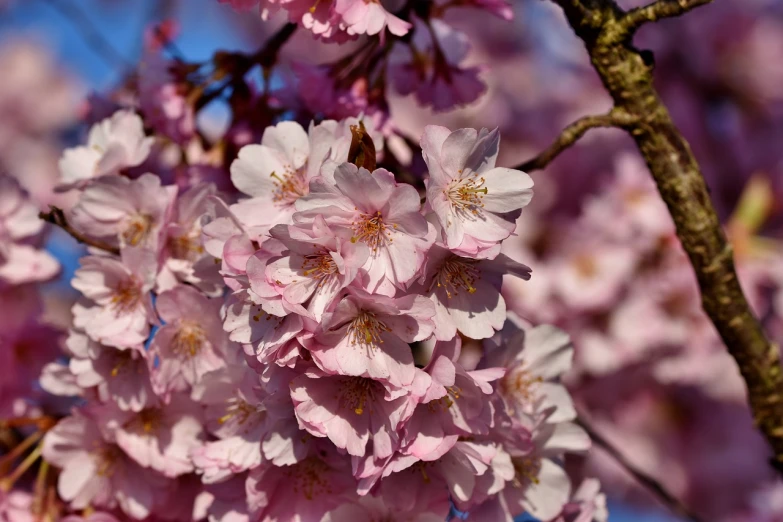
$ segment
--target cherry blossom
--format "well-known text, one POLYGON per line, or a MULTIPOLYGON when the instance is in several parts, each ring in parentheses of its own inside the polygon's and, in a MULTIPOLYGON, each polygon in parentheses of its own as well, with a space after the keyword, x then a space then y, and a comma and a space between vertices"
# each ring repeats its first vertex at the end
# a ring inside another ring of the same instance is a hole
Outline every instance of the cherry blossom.
POLYGON ((61 497, 76 509, 82 509, 90 505, 112 508, 118 506, 131 518, 142 519, 150 514, 163 478, 155 473, 144 469, 127 456, 116 444, 106 441, 96 424, 85 415, 78 413, 63 420, 47 434, 43 448, 43 458, 62 469, 58 482, 58 491, 61 497))
POLYGON ((279 258, 273 258, 267 263, 266 272, 268 281, 279 290, 285 301, 297 305, 305 305, 316 321, 320 320, 324 312, 340 291, 355 280, 361 267, 365 264, 369 255, 369 250, 365 244, 352 241, 353 230, 346 228, 331 228, 321 216, 317 216, 310 227, 278 226, 270 231, 271 236, 284 244, 288 250, 279 258))
POLYGON ((142 467, 151 468, 168 477, 174 477, 188 473, 194 470, 190 457, 190 451, 199 444, 203 429, 199 405, 191 401, 186 396, 176 395, 169 399, 168 404, 144 409, 138 412, 120 410, 111 405, 97 409, 95 413, 106 426, 117 446, 142 467))
POLYGON ((427 188, 427 199, 440 224, 447 247, 452 250, 462 251, 469 256, 475 256, 480 250, 476 243, 497 242, 507 238, 514 231, 514 223, 509 217, 528 204, 532 197, 532 179, 525 173, 511 169, 495 167, 499 143, 499 132, 495 131, 463 129, 452 132, 443 127, 427 126, 421 143, 424 157, 429 169, 429 178, 427 188))
POLYGON ((165 393, 198 383, 207 373, 222 368, 227 355, 228 344, 220 319, 220 301, 207 299, 203 294, 189 286, 181 286, 158 295, 155 306, 161 320, 165 323, 156 333, 150 345, 151 356, 158 357, 159 363, 154 370, 154 381, 160 392, 165 393))
POLYGON ((99 256, 89 256, 81 259, 82 266, 76 271, 72 286, 83 293, 89 304, 77 303, 74 307, 74 325, 83 330, 95 341, 112 346, 125 347, 141 344, 146 340, 150 330, 150 324, 157 321, 149 292, 154 284, 155 262, 151 252, 135 249, 125 254, 123 261, 99 256))
POLYGON ((231 166, 231 178, 236 188, 251 198, 232 207, 232 211, 247 226, 283 223, 289 220, 294 211, 294 204, 300 198, 308 194, 310 180, 317 176, 333 142, 333 122, 325 122, 319 125, 311 125, 308 133, 297 122, 282 122, 266 129, 260 145, 247 145, 240 150, 238 157, 231 166))
POLYGON ((112 401, 122 410, 140 411, 146 407, 151 407, 157 404, 158 400, 154 392, 149 369, 148 353, 139 346, 134 346, 122 349, 102 345, 92 340, 84 333, 71 330, 65 344, 70 355, 69 370, 74 376, 76 384, 85 390, 94 389, 102 402, 112 401))
POLYGON ((322 331, 307 342, 307 346, 317 364, 328 372, 386 381, 394 387, 406 387, 413 383, 415 376, 412 353, 407 343, 422 340, 430 336, 433 330, 432 318, 435 309, 430 302, 421 296, 411 295, 395 299, 377 295, 371 295, 359 289, 349 289, 347 294, 323 320, 322 331))
POLYGON ((402 288, 413 279, 432 241, 426 220, 419 212, 420 206, 419 197, 413 187, 396 182, 392 173, 382 169, 371 172, 346 163, 339 166, 334 173, 334 186, 325 179, 311 183, 311 195, 298 201, 296 221, 301 223, 318 215, 323 215, 326 222, 350 227, 353 231, 352 240, 366 244, 370 251, 370 256, 364 267, 367 273, 366 287, 369 291, 392 296, 397 288, 402 288))
POLYGON ((377 34, 387 28, 391 34, 398 36, 405 36, 412 25, 404 21, 385 10, 380 1, 365 2, 364 0, 335 0, 334 10, 342 17, 342 22, 346 25, 348 34, 365 34, 372 35, 377 34))
POLYGON ((372 438, 374 456, 381 459, 389 457, 398 445, 398 427, 405 419, 408 403, 408 399, 403 391, 365 377, 319 375, 315 372, 308 372, 291 382, 291 394, 298 420, 303 428, 317 436, 326 436, 338 447, 355 456, 363 457, 368 441, 372 438))
POLYGON ((50 279, 58 272, 60 266, 51 255, 37 247, 36 242, 43 229, 44 223, 38 219, 38 209, 19 185, 17 181, 5 174, 0 173, 0 282, 15 285, 50 279))
POLYGON ((160 245, 162 230, 166 227, 176 193, 176 187, 170 186, 162 187, 160 178, 151 174, 146 174, 134 180, 119 176, 104 177, 95 181, 82 192, 77 204, 72 210, 71 219, 75 226, 92 237, 109 238, 123 247, 141 247, 156 251, 160 245))
POLYGON ((122 169, 138 166, 148 158, 154 138, 145 136, 143 120, 136 114, 126 110, 115 112, 111 117, 94 125, 90 130, 86 145, 66 150, 61 158, 59 166, 61 174, 60 187, 64 190, 83 186, 94 178, 119 173, 122 169))
POLYGON ((252 510, 254 519, 263 521, 284 520, 299 522, 320 521, 324 514, 341 503, 349 496, 353 483, 348 464, 332 451, 325 450, 319 455, 312 455, 296 464, 282 467, 266 465, 258 468, 250 474, 247 484, 248 499, 252 510))
POLYGON ((526 279, 530 279, 530 269, 502 254, 491 260, 467 258, 452 254, 449 250, 436 245, 429 252, 424 274, 421 279, 424 291, 435 304, 436 312, 435 321, 436 325, 435 336, 441 340, 453 339, 457 331, 471 338, 478 339, 489 337, 503 326, 506 319, 506 305, 500 291, 504 274, 514 275, 526 279))
POLYGON ((438 19, 432 19, 426 22, 414 17, 415 30, 412 39, 408 42, 395 44, 394 52, 389 61, 389 72, 395 89, 402 95, 414 94, 420 104, 430 106, 437 111, 449 110, 456 106, 469 104, 477 100, 486 90, 486 85, 478 78, 483 69, 479 67, 466 67, 461 65, 468 53, 470 47, 467 36, 438 19))

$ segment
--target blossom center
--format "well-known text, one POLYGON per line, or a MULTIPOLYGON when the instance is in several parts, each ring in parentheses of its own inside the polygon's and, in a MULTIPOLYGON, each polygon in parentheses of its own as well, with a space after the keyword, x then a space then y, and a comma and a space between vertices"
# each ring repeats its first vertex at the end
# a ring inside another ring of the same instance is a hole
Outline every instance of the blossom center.
POLYGON ((286 467, 284 472, 289 479, 290 486, 297 495, 302 495, 306 499, 310 501, 317 497, 332 494, 332 490, 328 476, 331 469, 323 460, 313 457, 311 457, 295 465, 286 467))
POLYGON ((127 423, 126 427, 138 433, 151 434, 158 430, 162 422, 162 411, 156 408, 147 408, 140 411, 132 420, 127 423))
POLYGON ((260 412, 259 408, 252 405, 240 397, 233 397, 227 401, 226 413, 217 420, 218 424, 222 425, 232 420, 236 422, 236 424, 242 425, 253 415, 260 412))
POLYGON ((459 399, 462 392, 461 388, 457 386, 450 386, 446 387, 447 394, 440 398, 430 401, 427 405, 429 411, 434 413, 439 409, 446 411, 452 407, 455 403, 455 401, 459 399))
POLYGON ((515 397, 520 403, 529 403, 534 400, 538 386, 544 380, 539 376, 535 376, 522 365, 518 365, 510 372, 505 376, 501 382, 501 386, 508 396, 515 397))
POLYGON ((438 270, 432 285, 445 290, 448 299, 462 291, 467 291, 470 295, 476 292, 475 284, 481 277, 481 272, 477 265, 479 260, 456 257, 458 256, 451 256, 445 260, 438 270))
MULTIPOLYGON (((374 253, 380 247, 388 243, 394 242, 391 236, 392 231, 389 230, 389 226, 385 223, 381 212, 378 211, 373 214, 369 214, 361 213, 359 219, 352 223, 352 228, 355 235, 350 239, 354 243, 360 241, 366 244, 374 253)), ((397 228, 397 225, 392 225, 392 228, 397 228)))
POLYGON ((351 410, 358 415, 363 415, 366 405, 370 405, 369 414, 373 413, 371 407, 376 395, 382 393, 377 382, 371 379, 360 377, 351 377, 353 378, 344 379, 339 387, 340 393, 339 403, 341 408, 351 410))
POLYGON ((121 373, 125 373, 125 371, 133 360, 133 357, 130 348, 125 350, 111 350, 115 353, 113 362, 114 362, 110 373, 111 377, 117 377, 121 373))
POLYGON ((153 219, 150 215, 140 213, 130 216, 124 229, 121 235, 122 240, 127 244, 132 246, 136 246, 146 239, 148 236, 153 224, 153 219))
POLYGON ((383 343, 382 337, 383 333, 392 331, 383 322, 378 319, 374 313, 366 311, 361 311, 357 317, 351 322, 348 328, 348 335, 353 345, 359 344, 360 346, 371 347, 383 343))
POLYGON ((183 320, 179 322, 179 326, 172 340, 172 349, 175 354, 181 357, 191 358, 199 354, 203 347, 206 337, 204 329, 196 322, 192 320, 183 320))
POLYGON ((100 446, 92 455, 96 462, 96 475, 104 477, 110 477, 115 473, 117 466, 122 454, 121 450, 117 446, 111 445, 100 446))
MULTIPOLYGON (((478 215, 484 205, 482 201, 483 197, 488 193, 488 189, 484 186, 485 182, 485 178, 480 176, 476 173, 470 173, 468 176, 453 180, 443 192, 457 212, 478 215)), ((462 175, 462 170, 458 172, 462 175)))
POLYGON ((293 204, 299 198, 307 194, 307 187, 304 174, 301 169, 296 171, 287 170, 282 174, 278 174, 273 171, 270 176, 273 180, 275 186, 273 200, 276 203, 287 205, 293 204))
POLYGON ((189 260, 193 260, 205 251, 199 240, 200 234, 199 230, 195 229, 189 233, 176 236, 169 237, 167 244, 171 256, 176 259, 189 260))
POLYGON ((339 269, 334 259, 329 251, 325 249, 321 249, 317 253, 305 255, 302 267, 305 277, 312 277, 316 279, 322 279, 338 273, 339 269))
POLYGON ((111 304, 117 315, 124 314, 129 312, 136 308, 141 300, 142 294, 141 287, 135 279, 131 278, 127 278, 119 282, 115 288, 111 300, 111 304))
POLYGON ((577 255, 573 260, 573 264, 579 276, 584 279, 590 279, 596 276, 598 272, 598 268, 595 257, 588 253, 577 255))
POLYGON ((512 459, 513 466, 515 471, 515 476, 513 480, 513 485, 518 488, 525 487, 530 484, 539 484, 539 476, 541 469, 541 462, 540 458, 529 456, 525 457, 512 459))

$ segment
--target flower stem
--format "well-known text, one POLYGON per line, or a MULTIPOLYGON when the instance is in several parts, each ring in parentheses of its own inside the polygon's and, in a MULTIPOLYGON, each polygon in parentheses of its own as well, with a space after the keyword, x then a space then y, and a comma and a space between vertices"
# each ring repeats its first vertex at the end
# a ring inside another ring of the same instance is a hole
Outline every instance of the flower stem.
POLYGON ((23 476, 26 471, 30 468, 41 455, 42 450, 42 446, 40 443, 22 462, 9 476, 0 480, 0 490, 7 492, 11 490, 16 481, 23 476))

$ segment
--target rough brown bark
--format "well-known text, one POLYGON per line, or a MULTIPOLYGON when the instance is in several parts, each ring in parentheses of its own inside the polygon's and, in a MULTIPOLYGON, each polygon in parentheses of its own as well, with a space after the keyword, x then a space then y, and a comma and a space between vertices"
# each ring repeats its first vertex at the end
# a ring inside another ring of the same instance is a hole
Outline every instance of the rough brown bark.
MULTIPOLYGON (((625 12, 612 0, 551 0, 562 8, 571 27, 584 43, 594 67, 614 101, 614 111, 624 114, 623 121, 614 125, 628 130, 640 150, 675 223, 678 236, 694 268, 701 291, 703 308, 715 326, 730 353, 736 361, 748 388, 748 397, 755 421, 774 451, 774 464, 783 471, 783 375, 780 367, 779 348, 767 339, 759 322, 752 312, 740 286, 735 269, 732 249, 726 238, 709 196, 709 191, 689 145, 676 127, 653 85, 652 54, 634 49, 630 40, 635 30, 645 23, 681 14, 710 0, 660 0, 648 6, 625 12)), ((576 140, 566 134, 566 147, 576 140)), ((536 158, 527 163, 537 168, 536 158)), ((583 132, 596 124, 583 127, 583 132)))

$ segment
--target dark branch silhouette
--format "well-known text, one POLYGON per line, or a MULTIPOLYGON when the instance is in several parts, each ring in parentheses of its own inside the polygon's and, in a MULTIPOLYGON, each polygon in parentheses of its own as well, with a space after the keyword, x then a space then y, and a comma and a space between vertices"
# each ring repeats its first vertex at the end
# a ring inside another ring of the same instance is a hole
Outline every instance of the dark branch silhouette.
POLYGON ((50 205, 50 211, 47 213, 41 212, 38 217, 45 221, 53 224, 61 228, 79 242, 92 247, 100 249, 112 254, 117 255, 121 254, 119 248, 96 239, 89 238, 73 228, 68 222, 62 209, 50 205))
POLYGON ((577 422, 587 433, 594 444, 600 447, 618 463, 637 482, 646 489, 663 504, 669 508, 674 514, 690 520, 694 522, 701 522, 701 519, 696 515, 679 500, 670 493, 659 481, 638 468, 627 459, 617 448, 598 433, 583 418, 579 418, 577 422))

